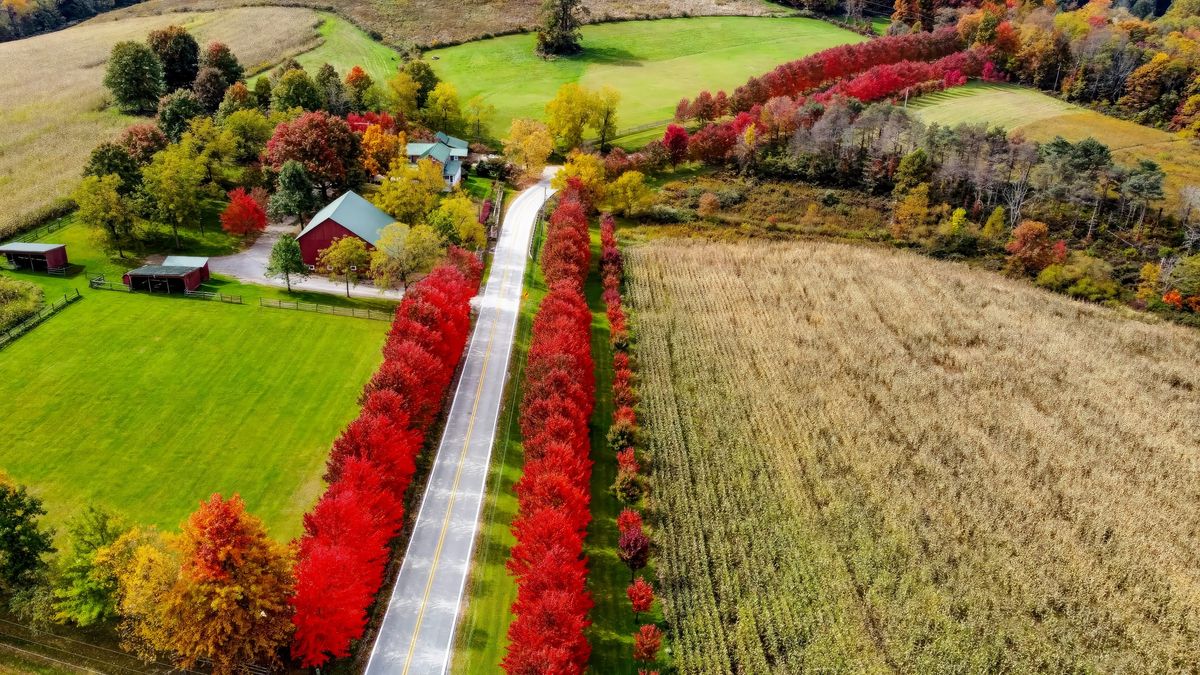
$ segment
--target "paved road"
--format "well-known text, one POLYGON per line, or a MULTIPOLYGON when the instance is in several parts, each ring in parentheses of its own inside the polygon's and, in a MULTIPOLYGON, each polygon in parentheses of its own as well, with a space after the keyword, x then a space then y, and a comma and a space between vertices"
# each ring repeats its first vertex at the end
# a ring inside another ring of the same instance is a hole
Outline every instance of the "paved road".
POLYGON ((496 427, 501 405, 517 321, 528 248, 536 215, 550 191, 548 169, 541 182, 516 196, 505 218, 486 287, 479 301, 479 311, 466 360, 411 539, 365 673, 369 675, 394 675, 441 674, 449 668, 455 630, 472 554, 496 427))

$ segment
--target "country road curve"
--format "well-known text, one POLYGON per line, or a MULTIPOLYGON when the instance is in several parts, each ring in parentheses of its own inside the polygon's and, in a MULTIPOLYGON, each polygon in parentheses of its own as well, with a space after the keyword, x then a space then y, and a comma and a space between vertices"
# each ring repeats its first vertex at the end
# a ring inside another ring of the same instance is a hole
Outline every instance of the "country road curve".
POLYGON ((459 380, 415 526, 365 671, 369 675, 420 675, 444 673, 449 667, 453 642, 472 555, 496 428, 508 373, 529 246, 536 218, 545 200, 554 192, 549 185, 556 166, 545 171, 540 182, 517 195, 506 213, 484 293, 478 298, 479 311, 459 380))

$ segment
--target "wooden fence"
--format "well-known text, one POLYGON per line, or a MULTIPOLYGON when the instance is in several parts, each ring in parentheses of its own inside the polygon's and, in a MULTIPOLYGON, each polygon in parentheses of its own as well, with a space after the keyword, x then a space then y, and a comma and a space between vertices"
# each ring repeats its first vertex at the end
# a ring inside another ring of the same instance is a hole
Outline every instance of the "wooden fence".
POLYGON ((13 341, 31 330, 68 305, 82 298, 77 288, 71 293, 67 293, 60 299, 42 308, 35 314, 29 317, 20 323, 0 333, 0 349, 4 348, 13 341))
POLYGON ((26 243, 33 242, 40 238, 65 226, 68 222, 66 218, 59 218, 47 224, 34 229, 12 239, 5 243, 14 243, 19 242, 26 243))
POLYGON ((321 304, 260 298, 259 306, 266 307, 311 312, 315 313, 360 318, 383 321, 393 321, 393 313, 368 309, 350 308, 321 304))
POLYGON ((243 298, 239 295, 228 295, 218 292, 185 290, 185 296, 190 297, 218 301, 233 304, 243 304, 243 298))

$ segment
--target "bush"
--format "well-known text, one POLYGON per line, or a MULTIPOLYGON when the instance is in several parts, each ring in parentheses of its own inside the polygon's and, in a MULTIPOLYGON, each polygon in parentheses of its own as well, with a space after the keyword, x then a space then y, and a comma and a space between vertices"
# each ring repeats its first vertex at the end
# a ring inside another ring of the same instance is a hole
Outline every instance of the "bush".
POLYGON ((676 223, 687 223, 695 221, 697 218, 696 212, 690 209, 674 207, 662 204, 655 204, 646 209, 642 215, 646 219, 654 222, 671 224, 676 223))
POLYGON ((1067 262, 1053 264, 1045 268, 1036 278, 1037 286, 1065 293, 1075 298, 1098 302, 1116 298, 1119 293, 1119 285, 1111 278, 1112 268, 1104 261, 1079 252, 1073 252, 1067 262))
POLYGON ((35 284, 6 277, 0 277, 0 331, 5 330, 19 323, 38 311, 43 301, 43 290, 35 284))

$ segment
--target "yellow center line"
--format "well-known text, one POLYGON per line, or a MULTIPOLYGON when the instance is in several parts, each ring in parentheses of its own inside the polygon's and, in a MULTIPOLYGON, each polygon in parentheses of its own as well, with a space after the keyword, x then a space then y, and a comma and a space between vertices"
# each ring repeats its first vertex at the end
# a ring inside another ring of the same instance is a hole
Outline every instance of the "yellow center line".
MULTIPOLYGON (((407 675, 410 669, 419 634, 440 559, 449 525, 453 507, 457 497, 457 492, 465 464, 464 462, 469 446, 477 414, 478 407, 493 346, 493 338, 500 313, 496 308, 489 330, 486 349, 474 402, 470 415, 466 434, 461 451, 449 501, 422 600, 403 671, 403 675, 407 675)), ((509 270, 506 269, 497 295, 502 297, 509 275, 509 270)))

